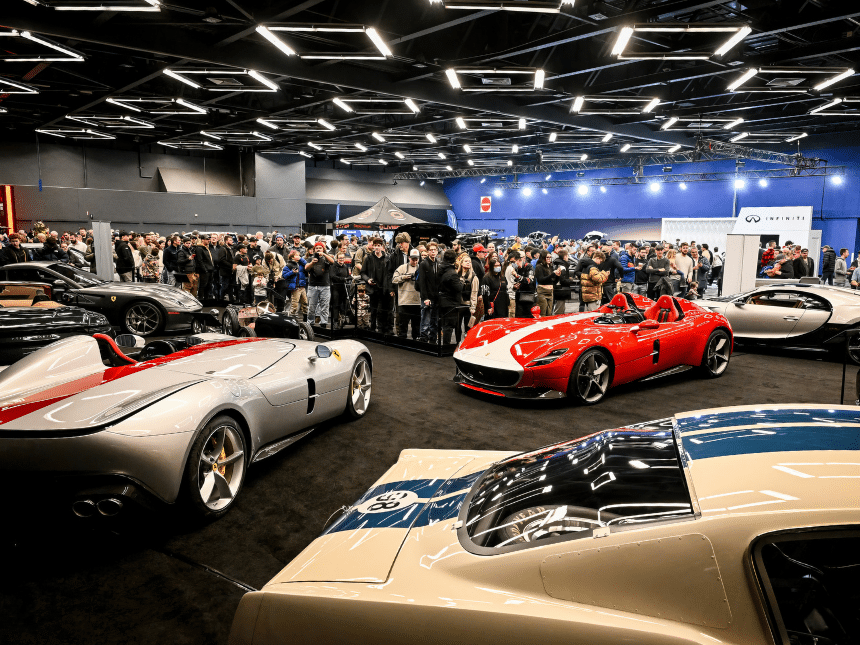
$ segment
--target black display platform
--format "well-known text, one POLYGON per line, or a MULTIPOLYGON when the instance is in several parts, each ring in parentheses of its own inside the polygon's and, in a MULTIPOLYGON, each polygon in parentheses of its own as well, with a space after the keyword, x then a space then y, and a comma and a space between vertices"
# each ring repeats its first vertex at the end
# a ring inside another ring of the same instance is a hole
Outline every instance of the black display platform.
POLYGON ((452 356, 456 350, 457 344, 432 344, 413 340, 409 337, 404 338, 393 334, 385 334, 351 326, 345 326, 337 329, 325 328, 313 325, 314 337, 329 340, 350 339, 358 340, 363 342, 368 341, 434 356, 443 357, 452 356))

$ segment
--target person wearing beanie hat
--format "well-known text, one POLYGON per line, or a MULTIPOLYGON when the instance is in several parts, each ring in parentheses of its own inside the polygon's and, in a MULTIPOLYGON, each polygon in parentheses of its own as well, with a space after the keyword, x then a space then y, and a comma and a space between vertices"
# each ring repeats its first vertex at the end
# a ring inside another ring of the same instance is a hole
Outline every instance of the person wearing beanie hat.
MULTIPOLYGON (((389 257, 388 268, 388 279, 391 284, 396 270, 409 262, 409 255, 412 249, 410 235, 406 232, 399 232, 395 237, 395 248, 389 257)), ((398 330, 399 300, 399 289, 392 284, 391 289, 388 296, 391 300, 388 307, 393 307, 395 318, 393 322, 393 328, 398 330)))

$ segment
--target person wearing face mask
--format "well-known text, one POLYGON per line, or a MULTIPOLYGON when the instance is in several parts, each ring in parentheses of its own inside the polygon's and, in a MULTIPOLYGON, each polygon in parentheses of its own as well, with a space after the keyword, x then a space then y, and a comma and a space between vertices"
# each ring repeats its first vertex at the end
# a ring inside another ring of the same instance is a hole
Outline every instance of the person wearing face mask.
POLYGON ((392 278, 392 284, 397 286, 397 308, 398 312, 397 327, 397 335, 401 338, 407 338, 407 328, 411 323, 412 333, 412 340, 417 340, 420 333, 420 295, 416 288, 416 279, 418 275, 420 253, 417 249, 413 249, 409 252, 408 261, 398 267, 394 272, 392 278))
POLYGON ((488 262, 488 270, 484 276, 481 285, 481 296, 484 301, 485 319, 500 318, 508 318, 509 299, 506 280, 502 272, 502 267, 496 258, 491 257, 488 262))
POLYGON ((348 296, 346 290, 346 285, 350 280, 350 269, 345 263, 346 257, 344 252, 341 251, 337 253, 335 265, 333 264, 330 271, 331 289, 331 312, 332 330, 343 326, 343 321, 347 311, 348 296))

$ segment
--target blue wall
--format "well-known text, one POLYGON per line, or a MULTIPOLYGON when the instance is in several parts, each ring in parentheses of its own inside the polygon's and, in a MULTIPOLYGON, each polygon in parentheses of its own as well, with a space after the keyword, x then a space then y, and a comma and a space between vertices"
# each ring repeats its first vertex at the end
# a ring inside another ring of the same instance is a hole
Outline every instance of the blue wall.
MULTIPOLYGON (((660 191, 652 192, 647 185, 608 186, 605 193, 591 185, 586 195, 580 195, 576 188, 548 188, 545 195, 539 188, 527 197, 522 190, 502 190, 498 195, 493 191, 499 177, 488 177, 484 184, 475 178, 446 180, 444 187, 457 216, 459 229, 463 231, 485 228, 498 231, 500 236, 522 234, 537 230, 543 230, 566 237, 579 237, 588 230, 621 229, 635 225, 621 220, 644 220, 634 227, 640 231, 655 227, 654 221, 663 218, 696 217, 732 217, 733 182, 689 182, 685 191, 677 184, 661 184, 660 191), (492 196, 492 212, 482 215, 479 205, 482 196, 492 196)), ((738 208, 760 206, 812 206, 814 211, 813 228, 822 230, 822 242, 837 248, 844 246, 854 251, 859 250, 858 221, 860 214, 860 136, 845 135, 837 139, 812 137, 802 140, 803 155, 824 158, 831 165, 845 165, 847 172, 842 185, 834 185, 832 178, 818 177, 768 180, 768 186, 762 189, 755 180, 738 191, 738 208)), ((734 172, 734 160, 673 165, 673 173, 734 172)), ((632 168, 586 172, 585 178, 631 176, 632 168)), ((774 168, 771 164, 747 161, 745 169, 774 168)), ((646 178, 663 174, 660 166, 645 167, 646 178)), ((554 173, 551 179, 576 179, 576 173, 554 173)), ((543 181, 545 175, 522 175, 519 181, 543 181)), ((617 234, 619 239, 635 239, 643 236, 631 230, 631 235, 617 234)), ((796 148, 787 147, 781 152, 796 153, 796 148)), ((659 222, 655 229, 659 238, 659 222)))

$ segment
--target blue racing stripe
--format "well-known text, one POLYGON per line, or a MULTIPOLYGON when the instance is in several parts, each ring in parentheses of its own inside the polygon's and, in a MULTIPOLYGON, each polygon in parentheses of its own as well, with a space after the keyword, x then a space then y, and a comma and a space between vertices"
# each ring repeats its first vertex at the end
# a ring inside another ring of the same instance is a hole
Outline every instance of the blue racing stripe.
POLYGON ((860 411, 819 408, 788 410, 762 409, 755 412, 733 412, 704 414, 677 420, 685 450, 692 460, 736 455, 775 452, 844 450, 860 450, 860 427, 852 427, 846 424, 860 424, 860 411), (739 426, 755 426, 735 429, 739 426))

